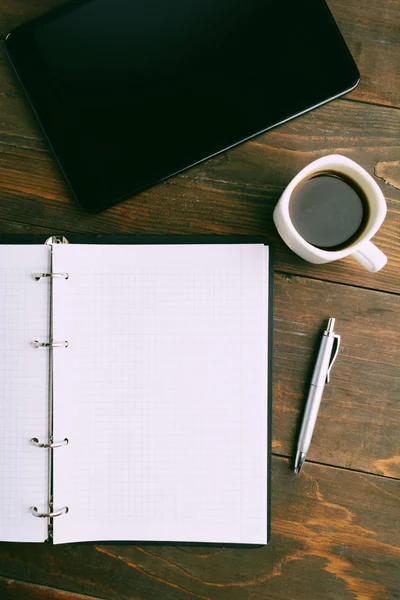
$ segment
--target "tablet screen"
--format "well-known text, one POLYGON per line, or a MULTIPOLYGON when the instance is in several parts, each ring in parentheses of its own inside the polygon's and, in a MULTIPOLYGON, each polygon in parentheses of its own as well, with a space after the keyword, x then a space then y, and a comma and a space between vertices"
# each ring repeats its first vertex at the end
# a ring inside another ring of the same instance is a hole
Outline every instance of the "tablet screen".
POLYGON ((71 3, 13 31, 7 38, 7 50, 74 194, 81 206, 92 211, 101 210, 194 164, 354 88, 358 81, 358 71, 324 1, 319 0, 90 0, 71 3))

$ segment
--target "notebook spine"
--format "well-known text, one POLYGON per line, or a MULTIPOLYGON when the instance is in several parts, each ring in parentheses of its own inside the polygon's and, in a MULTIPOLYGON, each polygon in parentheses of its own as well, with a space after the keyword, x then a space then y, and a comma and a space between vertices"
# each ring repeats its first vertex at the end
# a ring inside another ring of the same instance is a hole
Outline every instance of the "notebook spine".
POLYGON ((49 286, 49 317, 48 324, 49 338, 47 341, 33 340, 32 344, 34 348, 43 348, 48 350, 49 361, 48 374, 48 417, 47 440, 43 441, 36 437, 30 438, 30 443, 35 447, 45 449, 48 454, 48 490, 47 509, 41 512, 37 506, 30 506, 30 512, 34 517, 47 519, 48 533, 48 540, 52 540, 53 536, 53 519, 59 516, 67 514, 69 511, 68 505, 58 509, 54 509, 53 494, 53 450, 64 447, 69 444, 69 439, 65 438, 62 440, 54 440, 53 411, 53 391, 54 387, 53 378, 53 348, 67 348, 69 344, 68 340, 58 341, 54 341, 53 336, 53 283, 55 279, 69 280, 69 273, 54 272, 53 267, 54 258, 53 250, 54 244, 65 244, 69 242, 63 237, 55 236, 46 240, 45 244, 50 246, 50 269, 46 272, 38 272, 32 273, 34 280, 38 282, 42 279, 48 280, 49 286))

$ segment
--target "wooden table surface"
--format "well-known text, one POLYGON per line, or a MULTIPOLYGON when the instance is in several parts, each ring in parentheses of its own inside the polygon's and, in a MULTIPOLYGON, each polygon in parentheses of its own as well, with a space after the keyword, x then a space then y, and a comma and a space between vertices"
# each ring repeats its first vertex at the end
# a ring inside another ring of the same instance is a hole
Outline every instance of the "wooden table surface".
MULTIPOLYGON (((272 537, 269 546, 255 549, 131 544, 80 544, 60 546, 0 543, 0 598, 71 600, 91 598, 150 600, 281 600, 391 599, 400 598, 399 503, 400 453, 399 435, 400 401, 400 274, 400 0, 329 0, 329 5, 361 71, 361 83, 353 92, 176 177, 99 215, 84 214, 74 203, 6 60, 3 41, 0 50, 0 233, 172 233, 267 234, 276 248, 274 355, 272 537), (314 159, 335 151, 359 162, 374 177, 387 199, 388 215, 374 241, 388 255, 388 265, 378 274, 369 274, 351 259, 324 266, 311 266, 292 254, 279 238, 272 223, 272 210, 284 187, 298 170, 314 159), (323 400, 307 463, 299 477, 292 474, 291 463, 307 382, 315 356, 321 324, 330 315, 337 317, 337 328, 342 336, 342 348, 323 400)), ((8 30, 60 4, 63 0, 2 0, 0 11, 0 36, 3 40, 8 30)))

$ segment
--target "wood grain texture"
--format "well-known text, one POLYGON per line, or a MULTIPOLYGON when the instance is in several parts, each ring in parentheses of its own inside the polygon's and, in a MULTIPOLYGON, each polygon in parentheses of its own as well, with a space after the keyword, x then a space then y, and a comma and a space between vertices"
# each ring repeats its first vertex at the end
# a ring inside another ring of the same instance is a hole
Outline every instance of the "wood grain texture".
POLYGON ((47 586, 37 585, 0 577, 0 598, 7 600, 93 600, 94 597, 51 588, 47 586))
POLYGON ((319 462, 400 478, 400 437, 398 433, 400 418, 400 304, 398 296, 298 277, 276 274, 274 287, 275 301, 274 338, 273 451, 283 455, 294 456, 294 446, 323 326, 330 316, 337 317, 336 330, 342 337, 339 355, 332 370, 330 383, 325 389, 311 446, 307 458, 319 462))
POLYGON ((277 250, 277 270, 390 291, 400 292, 400 186, 399 182, 400 158, 400 110, 338 100, 242 145, 114 207, 98 215, 85 214, 75 204, 68 189, 16 82, 3 52, 0 61, 0 194, 3 231, 7 232, 13 225, 7 226, 7 221, 68 232, 125 233, 141 232, 164 233, 242 233, 268 235, 277 250), (350 258, 324 266, 310 265, 292 253, 279 238, 272 221, 273 208, 284 188, 297 171, 314 159, 333 152, 343 154, 357 161, 375 177, 387 199, 388 215, 374 241, 390 257, 387 266, 378 274, 369 274, 350 258))
POLYGON ((398 107, 400 106, 400 5, 398 0, 381 0, 375 3, 368 0, 359 0, 353 2, 346 0, 328 0, 327 2, 336 20, 360 71, 361 79, 359 86, 346 97, 352 99, 398 107))
MULTIPOLYGON (((400 23, 400 7, 397 0, 381 0, 377 2, 372 2, 368 0, 359 0, 353 3, 346 0, 328 0, 328 4, 355 59, 361 73, 361 82, 357 89, 352 92, 349 97, 359 100, 392 106, 400 106, 400 38, 398 34, 400 23)), ((3 0, 0 15, 0 37, 4 38, 11 29, 32 19, 57 6, 65 4, 66 0, 3 0)))
POLYGON ((399 486, 397 481, 308 463, 299 477, 294 475, 287 460, 274 457, 273 480, 273 509, 272 538, 269 546, 249 549, 205 546, 187 546, 112 544, 86 544, 59 546, 20 544, 0 544, 0 574, 7 573, 7 577, 28 580, 32 583, 60 588, 77 593, 114 600, 194 600, 320 600, 396 600, 399 588, 399 530, 392 526, 399 499, 399 486))
MULTIPOLYGON (((275 278, 273 452, 273 475, 272 538, 268 547, 249 549, 206 546, 127 544, 80 544, 60 546, 0 543, 0 598, 8 600, 82 600, 93 598, 119 600, 397 600, 400 593, 398 507, 400 475, 399 414, 400 272, 400 110, 400 41, 400 0, 327 1, 361 70, 361 84, 352 93, 161 184, 99 215, 84 214, 74 203, 5 56, 4 47, 0 45, 0 231, 4 233, 206 233, 267 235, 276 248, 276 274, 275 278), (310 161, 329 153, 341 153, 357 161, 373 175, 388 200, 388 215, 374 241, 389 256, 389 264, 378 274, 369 274, 350 259, 324 266, 309 265, 293 254, 281 241, 272 223, 272 212, 278 198, 292 177, 310 161), (308 459, 325 465, 308 462, 299 477, 293 474, 290 461, 281 456, 291 456, 323 322, 334 315, 343 345, 325 393, 308 459)), ((0 39, 8 31, 67 0, 2 0, 0 11, 0 39)))

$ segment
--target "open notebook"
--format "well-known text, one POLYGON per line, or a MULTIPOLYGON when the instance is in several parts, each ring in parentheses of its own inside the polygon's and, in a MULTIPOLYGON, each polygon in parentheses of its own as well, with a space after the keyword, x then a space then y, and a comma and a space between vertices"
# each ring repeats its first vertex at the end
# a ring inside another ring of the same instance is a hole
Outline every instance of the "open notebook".
POLYGON ((42 542, 51 537, 55 543, 100 540, 136 540, 264 544, 269 538, 269 373, 270 259, 268 246, 262 243, 74 244, 51 237, 46 244, 0 245, 0 412, 2 427, 0 439, 0 540, 42 542))

